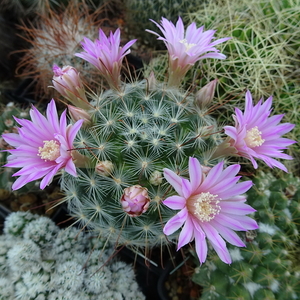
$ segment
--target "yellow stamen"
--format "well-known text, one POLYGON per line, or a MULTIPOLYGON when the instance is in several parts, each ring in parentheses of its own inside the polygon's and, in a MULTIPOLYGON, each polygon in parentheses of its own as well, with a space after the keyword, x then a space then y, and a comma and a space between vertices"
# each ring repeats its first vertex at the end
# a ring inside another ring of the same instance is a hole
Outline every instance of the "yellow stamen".
POLYGON ((49 140, 51 141, 43 141, 44 145, 43 147, 39 147, 38 152, 38 156, 42 157, 40 158, 46 161, 53 161, 57 159, 60 155, 60 146, 57 141, 53 140, 49 140))
POLYGON ((257 147, 262 145, 265 141, 261 136, 262 132, 259 131, 257 126, 256 126, 249 130, 247 130, 247 133, 245 139, 244 139, 248 147, 257 147))
POLYGON ((221 211, 221 207, 217 204, 221 201, 215 199, 218 198, 219 200, 218 195, 214 195, 208 192, 204 193, 202 193, 198 195, 194 196, 189 199, 190 204, 188 206, 189 211, 193 213, 195 217, 196 217, 202 222, 207 222, 213 219, 221 211))
POLYGON ((184 44, 185 48, 185 50, 186 52, 190 50, 190 49, 196 45, 197 44, 189 43, 188 43, 186 39, 181 40, 179 42, 183 44, 184 44))

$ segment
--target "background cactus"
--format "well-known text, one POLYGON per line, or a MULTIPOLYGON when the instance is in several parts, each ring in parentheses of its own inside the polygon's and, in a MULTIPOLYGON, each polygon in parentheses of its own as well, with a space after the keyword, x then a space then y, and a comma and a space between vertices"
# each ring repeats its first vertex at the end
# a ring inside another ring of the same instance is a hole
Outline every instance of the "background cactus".
POLYGON ((217 126, 214 120, 194 104, 194 97, 177 89, 166 89, 164 85, 159 83, 150 87, 149 83, 145 80, 124 85, 121 92, 108 90, 97 96, 91 103, 96 108, 91 113, 93 127, 82 128, 77 137, 74 148, 91 159, 90 168, 78 170, 78 178, 73 177, 64 172, 61 179, 61 188, 65 193, 70 213, 85 227, 117 244, 122 244, 134 248, 139 247, 147 249, 168 242, 162 231, 163 225, 175 213, 160 203, 168 191, 168 186, 163 178, 162 172, 163 168, 167 167, 181 175, 187 173, 188 157, 192 155, 199 159, 204 166, 214 166, 217 161, 210 158, 212 149, 218 142, 217 126), (148 210, 137 218, 127 215, 122 209, 120 200, 124 189, 137 184, 148 189, 148 193, 151 200, 148 210), (95 172, 95 166, 98 170, 100 166, 105 172, 95 172))
MULTIPOLYGON (((97 73, 93 67, 74 56, 74 53, 79 51, 81 47, 80 43, 83 36, 88 37, 93 40, 98 36, 98 30, 101 25, 107 32, 111 29, 110 24, 107 20, 107 12, 105 8, 104 1, 97 6, 92 8, 84 1, 71 1, 65 8, 62 4, 59 9, 53 10, 48 10, 47 14, 41 15, 34 25, 25 25, 21 27, 26 40, 31 44, 31 48, 23 50, 24 54, 18 65, 18 72, 20 76, 33 79, 36 86, 34 99, 39 98, 49 97, 53 96, 54 89, 49 89, 53 75, 52 67, 55 63, 59 66, 73 65, 84 77, 87 83, 92 87, 97 73)), ((115 11, 115 18, 117 15, 117 11, 115 11)))
MULTIPOLYGON (((274 114, 286 113, 286 121, 297 124, 293 132, 289 134, 289 138, 296 139, 300 134, 300 125, 298 99, 300 88, 298 80, 300 62, 298 53, 300 36, 299 26, 300 22, 299 14, 300 6, 299 0, 278 1, 235 0, 231 1, 212 1, 200 5, 197 10, 183 15, 183 19, 187 22, 195 21, 197 25, 205 25, 206 29, 216 29, 219 36, 229 36, 233 38, 218 48, 228 57, 224 61, 214 60, 201 60, 197 68, 192 69, 187 75, 185 79, 186 86, 203 85, 218 77, 218 82, 215 95, 218 102, 213 103, 220 108, 216 111, 218 120, 224 124, 232 123, 231 115, 234 107, 242 107, 244 102, 240 100, 246 89, 250 89, 255 100, 273 95, 274 99, 274 114), (224 15, 224 11, 229 12, 224 15)), ((168 67, 167 56, 160 54, 157 58, 153 59, 147 69, 146 74, 154 69, 158 79, 163 79, 168 67)), ((295 158, 295 162, 289 163, 289 169, 296 172, 299 167, 299 160, 300 154, 298 144, 290 148, 290 154, 295 158)))
POLYGON ((245 233, 244 238, 247 242, 247 248, 231 248, 230 252, 234 262, 229 266, 220 261, 217 255, 211 253, 210 259, 200 267, 196 268, 192 279, 204 288, 200 299, 232 299, 230 298, 263 300, 270 299, 299 299, 300 291, 298 283, 300 278, 299 258, 300 200, 299 178, 295 177, 289 174, 278 179, 269 173, 261 173, 252 180, 255 184, 248 194, 247 202, 257 209, 255 216, 260 228, 256 231, 245 233))
POLYGON ((149 46, 152 48, 156 48, 163 49, 163 44, 157 41, 157 37, 145 33, 144 27, 148 29, 156 31, 157 27, 148 19, 152 19, 158 22, 163 17, 164 17, 173 22, 177 22, 178 16, 182 16, 188 12, 193 11, 199 6, 199 2, 203 1, 191 0, 193 1, 179 0, 174 1, 170 0, 132 0, 123 2, 125 3, 124 12, 124 18, 126 29, 129 35, 139 39, 139 43, 140 42, 149 46))
POLYGON ((17 212, 8 216, 5 222, 4 234, 0 236, 0 267, 1 271, 0 280, 0 299, 6 300, 13 299, 87 299, 128 299, 145 299, 144 295, 139 291, 134 272, 131 266, 123 262, 109 258, 114 249, 102 240, 83 233, 73 227, 62 230, 46 217, 39 217, 30 213, 17 212))

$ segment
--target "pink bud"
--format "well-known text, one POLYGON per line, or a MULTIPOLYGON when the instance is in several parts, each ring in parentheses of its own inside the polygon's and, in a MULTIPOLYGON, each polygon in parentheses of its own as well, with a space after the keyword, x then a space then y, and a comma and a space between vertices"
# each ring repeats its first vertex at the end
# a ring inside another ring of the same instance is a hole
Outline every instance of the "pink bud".
POLYGON ((138 216, 147 211, 148 207, 149 207, 150 199, 148 195, 148 190, 145 188, 139 185, 135 185, 124 189, 124 192, 120 200, 121 200, 122 207, 125 212, 132 217, 134 217, 138 216))
POLYGON ((83 119, 84 121, 83 125, 87 125, 91 122, 91 118, 87 111, 83 109, 70 105, 68 105, 68 110, 71 117, 74 122, 79 121, 77 120, 83 119))
POLYGON ((74 67, 68 66, 64 66, 61 70, 61 68, 54 64, 53 69, 54 74, 52 82, 54 87, 61 95, 65 97, 75 105, 84 109, 89 109, 90 107, 86 98, 85 94, 85 90, 82 82, 80 78, 79 73, 74 67))
POLYGON ((214 80, 207 84, 198 91, 195 96, 195 102, 194 100, 195 105, 202 109, 209 105, 211 102, 214 96, 216 86, 217 82, 217 79, 214 80))
POLYGON ((149 88, 150 91, 154 89, 155 89, 156 85, 157 85, 157 81, 155 77, 155 75, 153 71, 151 71, 149 76, 147 80, 148 80, 148 84, 149 88))

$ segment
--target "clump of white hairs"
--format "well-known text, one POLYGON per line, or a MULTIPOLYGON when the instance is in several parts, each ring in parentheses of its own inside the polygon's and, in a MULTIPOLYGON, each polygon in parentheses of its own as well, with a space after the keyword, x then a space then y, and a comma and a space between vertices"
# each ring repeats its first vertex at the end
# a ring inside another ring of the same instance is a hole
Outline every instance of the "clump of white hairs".
POLYGON ((90 235, 86 234, 75 228, 60 229, 54 222, 45 217, 39 217, 28 212, 16 212, 6 217, 4 228, 4 234, 0 236, 0 299, 11 300, 17 299, 26 300, 62 299, 69 300, 117 299, 136 300, 145 299, 135 280, 135 275, 132 266, 115 259, 110 259, 115 249, 100 238, 94 238, 90 235))

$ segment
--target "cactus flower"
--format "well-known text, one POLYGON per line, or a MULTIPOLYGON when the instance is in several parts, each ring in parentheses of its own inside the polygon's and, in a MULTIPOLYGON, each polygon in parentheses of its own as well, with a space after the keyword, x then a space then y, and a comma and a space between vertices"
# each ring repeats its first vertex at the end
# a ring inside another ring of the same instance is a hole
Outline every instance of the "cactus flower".
POLYGON ((79 73, 74 67, 69 66, 65 66, 61 68, 55 64, 53 66, 53 72, 54 74, 52 82, 54 87, 61 95, 65 97, 76 106, 85 109, 89 109, 90 107, 86 98, 85 94, 85 90, 82 82, 80 78, 79 73))
POLYGON ((122 207, 125 212, 132 217, 134 217, 138 216, 147 211, 147 210, 149 206, 150 199, 148 195, 148 190, 145 188, 139 185, 135 185, 124 189, 123 196, 122 194, 121 201, 122 207))
POLYGON ((164 169, 164 177, 173 187, 178 194, 167 198, 162 203, 172 209, 180 211, 166 223, 163 232, 167 235, 171 235, 183 225, 178 240, 178 245, 177 250, 195 239, 196 252, 201 263, 205 262, 207 255, 207 240, 208 240, 222 261, 228 264, 231 264, 231 258, 224 240, 238 247, 244 247, 245 245, 238 235, 234 231, 244 231, 253 230, 258 228, 257 223, 252 219, 246 215, 255 211, 252 207, 244 203, 246 199, 242 194, 246 192, 252 186, 252 182, 248 181, 237 183, 240 177, 235 175, 240 171, 240 165, 232 165, 223 170, 223 161, 215 166, 205 175, 198 160, 195 158, 189 157, 189 180, 179 176, 169 169, 164 169))
POLYGON ((145 30, 158 36, 158 39, 164 41, 169 53, 169 79, 168 86, 176 86, 180 84, 181 80, 189 69, 200 59, 209 58, 225 59, 227 57, 223 54, 217 52, 220 52, 214 46, 228 40, 229 38, 224 38, 213 41, 215 30, 211 30, 203 31, 204 26, 197 28, 194 22, 188 26, 185 33, 183 21, 179 16, 176 26, 170 21, 165 18, 162 18, 161 25, 152 20, 162 32, 163 36, 161 36, 155 32, 150 30, 145 30))
POLYGON ((8 157, 8 163, 3 166, 8 167, 22 168, 12 176, 21 176, 12 184, 12 189, 16 190, 22 187, 29 182, 43 178, 40 184, 40 188, 43 189, 51 182, 53 177, 59 170, 64 169, 68 173, 77 177, 75 166, 72 155, 73 141, 84 120, 79 120, 73 125, 67 125, 66 111, 64 111, 59 120, 55 103, 53 98, 47 107, 46 118, 33 106, 30 112, 31 120, 21 119, 15 118, 16 122, 23 127, 18 128, 18 133, 8 133, 2 135, 3 139, 16 149, 3 150, 12 153, 8 157))
POLYGON ((120 85, 120 73, 124 56, 130 53, 130 47, 134 44, 136 40, 132 40, 127 43, 124 47, 120 47, 120 29, 117 29, 114 34, 111 31, 109 37, 106 37, 105 33, 100 29, 99 32, 99 38, 94 42, 84 36, 84 42, 81 43, 83 48, 85 52, 80 53, 76 53, 75 55, 89 62, 99 69, 102 74, 108 82, 111 88, 118 90, 120 85))
POLYGON ((244 115, 239 108, 235 108, 236 115, 232 115, 235 121, 235 126, 224 126, 225 132, 229 137, 226 141, 234 150, 233 154, 248 158, 252 163, 255 169, 258 167, 257 163, 254 159, 261 159, 271 168, 276 167, 286 172, 287 172, 285 165, 273 158, 289 159, 293 159, 292 157, 282 152, 283 149, 287 149, 288 146, 297 142, 286 138, 280 137, 294 128, 295 124, 285 123, 278 125, 285 114, 270 116, 272 101, 272 97, 269 97, 263 104, 261 99, 254 107, 251 94, 248 90, 245 97, 246 101, 244 115))

